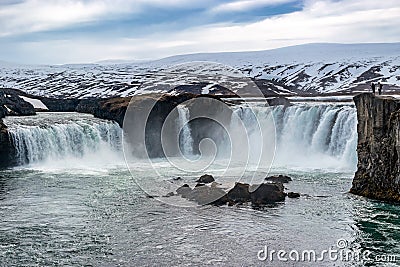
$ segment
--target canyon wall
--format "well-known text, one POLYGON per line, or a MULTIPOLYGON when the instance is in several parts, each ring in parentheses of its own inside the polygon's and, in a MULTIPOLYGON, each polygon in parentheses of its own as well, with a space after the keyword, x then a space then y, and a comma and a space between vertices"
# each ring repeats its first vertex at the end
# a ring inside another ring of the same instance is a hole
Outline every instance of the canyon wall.
POLYGON ((358 124, 357 128, 358 134, 358 143, 357 147, 358 159, 358 165, 350 192, 359 195, 374 199, 399 202, 400 200, 400 135, 400 101, 392 97, 376 96, 371 93, 364 93, 354 97, 354 101, 356 105, 357 111, 358 124))

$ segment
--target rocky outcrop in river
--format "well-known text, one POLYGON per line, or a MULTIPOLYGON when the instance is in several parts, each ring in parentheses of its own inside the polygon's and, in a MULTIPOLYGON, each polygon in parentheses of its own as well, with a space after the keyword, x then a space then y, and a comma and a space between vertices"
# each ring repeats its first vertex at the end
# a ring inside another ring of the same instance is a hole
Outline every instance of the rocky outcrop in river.
MULTIPOLYGON (((218 187, 222 185, 214 182, 210 185, 204 184, 198 184, 193 188, 186 184, 180 187, 176 190, 177 194, 184 198, 195 202, 200 205, 204 205, 209 204, 218 206, 227 204, 231 205, 240 204, 251 203, 251 205, 257 207, 284 201, 287 195, 284 191, 284 187, 282 183, 271 182, 259 184, 250 185, 246 183, 235 183, 234 187, 228 190, 218 187)), ((172 192, 171 195, 175 195, 172 192)))
POLYGON ((371 93, 366 93, 355 96, 354 100, 357 110, 358 124, 357 128, 358 134, 358 144, 357 148, 358 156, 358 169, 354 178, 352 187, 350 192, 359 195, 375 199, 400 202, 400 101, 392 97, 375 96, 371 93))

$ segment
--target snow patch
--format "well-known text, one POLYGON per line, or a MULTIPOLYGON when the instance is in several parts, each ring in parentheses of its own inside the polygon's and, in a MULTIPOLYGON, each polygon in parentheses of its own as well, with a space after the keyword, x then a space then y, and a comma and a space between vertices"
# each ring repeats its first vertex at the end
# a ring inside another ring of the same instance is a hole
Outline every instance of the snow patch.
MULTIPOLYGON (((224 85, 234 91, 242 88, 246 85, 234 80, 242 75, 254 79, 264 79, 272 85, 265 88, 279 94, 298 94, 302 92, 336 93, 346 90, 353 92, 357 90, 368 90, 370 82, 379 80, 400 88, 400 42, 391 44, 310 44, 263 51, 228 53, 208 53, 176 56, 154 61, 113 64, 44 65, 38 66, 0 64, 0 87, 20 89, 32 95, 75 98, 127 96, 159 92, 173 91, 174 86, 191 83, 200 75, 205 77, 203 82, 210 83, 217 81, 219 85, 224 85), (186 62, 197 62, 193 65, 184 64, 174 67, 175 71, 182 70, 181 75, 174 76, 166 75, 164 71, 169 67, 186 62), (214 70, 210 70, 204 61, 213 62, 223 64, 214 70), (241 71, 233 76, 229 68, 223 65, 231 66, 241 71)), ((205 86, 201 92, 210 92, 211 87, 205 86)))
POLYGON ((29 98, 28 97, 20 96, 23 100, 29 103, 36 109, 41 109, 48 110, 47 106, 43 104, 43 102, 41 100, 29 98))

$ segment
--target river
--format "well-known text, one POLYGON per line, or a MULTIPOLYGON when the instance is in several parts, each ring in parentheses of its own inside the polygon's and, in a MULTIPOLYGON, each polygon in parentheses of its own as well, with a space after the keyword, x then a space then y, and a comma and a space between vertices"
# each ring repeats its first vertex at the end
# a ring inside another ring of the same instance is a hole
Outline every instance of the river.
MULTIPOLYGON (((291 251, 315 250, 317 254, 338 246, 338 241, 345 241, 346 249, 355 248, 372 253, 370 257, 400 255, 400 206, 366 199, 348 193, 356 167, 356 119, 354 106, 339 104, 297 104, 286 109, 275 107, 273 112, 276 123, 276 151, 273 164, 261 170, 274 174, 288 174, 294 179, 286 186, 289 191, 301 192, 300 198, 256 209, 248 205, 217 207, 213 206, 187 207, 174 206, 150 197, 141 188, 141 179, 150 176, 155 166, 161 177, 184 177, 181 183, 193 181, 198 174, 185 175, 182 170, 170 167, 165 160, 159 159, 150 166, 147 161, 138 159, 134 168, 127 169, 121 149, 121 131, 116 124, 78 113, 43 113, 35 117, 9 117, 5 119, 18 149, 19 166, 0 171, 0 266, 215 266, 376 266, 376 262, 363 262, 356 260, 330 259, 326 254, 321 261, 279 260, 275 254, 273 263, 263 258, 265 249, 291 251)), ((180 142, 186 145, 185 154, 195 153, 186 144, 192 144, 190 129, 184 129, 180 142)), ((218 177, 220 170, 213 164, 206 172, 218 177)), ((239 118, 246 118, 246 109, 236 108, 239 118)), ((166 180, 151 177, 158 187, 166 180)), ((379 262, 379 266, 396 266, 396 263, 379 262)), ((182 120, 189 118, 182 109, 180 115, 182 120)))

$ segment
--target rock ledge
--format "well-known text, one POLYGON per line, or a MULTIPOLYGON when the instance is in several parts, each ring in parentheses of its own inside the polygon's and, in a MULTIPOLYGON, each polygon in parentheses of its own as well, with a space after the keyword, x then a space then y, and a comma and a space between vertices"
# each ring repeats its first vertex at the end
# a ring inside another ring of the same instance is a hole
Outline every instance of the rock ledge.
POLYGON ((371 93, 364 93, 354 97, 354 101, 356 105, 357 111, 358 124, 357 128, 358 134, 358 143, 357 147, 358 159, 358 168, 354 178, 350 192, 359 195, 374 199, 390 201, 400 202, 400 100, 391 97, 375 96, 371 93))

